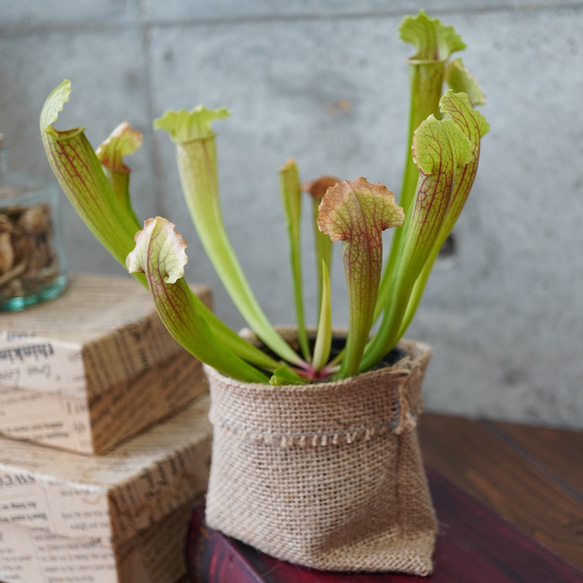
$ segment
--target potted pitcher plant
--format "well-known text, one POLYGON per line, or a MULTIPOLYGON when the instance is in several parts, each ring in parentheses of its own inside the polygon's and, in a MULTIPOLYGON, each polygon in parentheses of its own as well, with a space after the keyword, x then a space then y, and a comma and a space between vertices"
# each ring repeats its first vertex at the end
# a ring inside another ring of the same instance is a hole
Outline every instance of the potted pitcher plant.
POLYGON ((207 524, 277 557, 314 568, 331 570, 400 571, 422 575, 430 574, 437 524, 419 452, 415 422, 421 411, 421 382, 432 351, 425 344, 402 339, 415 314, 435 260, 463 208, 477 173, 481 139, 489 127, 475 106, 484 102, 480 88, 459 59, 450 59, 452 53, 466 48, 456 31, 423 13, 402 20, 400 38, 416 47, 410 60, 411 104, 405 169, 398 205, 390 189, 362 178, 343 180, 326 175, 303 186, 312 201, 319 299, 317 327, 309 328, 304 317, 300 231, 303 190, 297 164, 291 159, 280 168, 280 183, 289 239, 296 326, 288 328, 274 328, 257 302, 224 228, 219 200, 214 122, 229 115, 228 110, 197 107, 190 111, 167 111, 153 126, 168 133, 175 144, 182 187, 189 210, 202 243, 224 285, 251 329, 240 335, 230 329, 194 295, 185 281, 186 243, 168 220, 157 216, 140 224, 132 208, 129 195, 129 170, 122 159, 139 148, 143 136, 123 122, 95 152, 80 128, 62 131, 53 126, 70 94, 70 83, 65 81, 50 94, 41 113, 41 133, 48 160, 66 195, 97 238, 150 291, 161 319, 175 339, 204 364, 211 390, 211 420, 214 426, 213 455, 206 510, 207 524), (332 244, 341 241, 349 305, 348 330, 338 332, 332 325, 330 279, 332 244), (386 229, 396 229, 383 266, 383 233, 386 229))

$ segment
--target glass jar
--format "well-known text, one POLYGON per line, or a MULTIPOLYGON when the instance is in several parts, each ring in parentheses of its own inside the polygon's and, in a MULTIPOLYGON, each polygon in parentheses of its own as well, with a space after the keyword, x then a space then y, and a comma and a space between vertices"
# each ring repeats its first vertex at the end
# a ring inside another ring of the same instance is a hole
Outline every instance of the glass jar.
POLYGON ((0 149, 0 311, 17 311, 46 300, 55 298, 65 289, 67 281, 65 259, 59 217, 60 190, 54 182, 43 180, 23 173, 6 171, 6 151, 0 149))

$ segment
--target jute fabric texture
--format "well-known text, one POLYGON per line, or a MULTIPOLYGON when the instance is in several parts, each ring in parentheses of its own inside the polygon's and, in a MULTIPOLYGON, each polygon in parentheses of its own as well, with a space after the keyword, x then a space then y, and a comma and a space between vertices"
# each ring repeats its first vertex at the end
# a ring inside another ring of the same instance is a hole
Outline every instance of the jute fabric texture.
POLYGON ((421 459, 415 423, 421 410, 421 382, 431 354, 430 348, 420 343, 404 341, 400 345, 409 355, 392 367, 369 372, 343 381, 299 386, 276 386, 242 383, 228 378, 207 367, 211 396, 211 421, 214 426, 214 440, 206 512, 207 525, 280 559, 323 570, 348 571, 397 571, 421 575, 430 575, 437 524, 421 459))

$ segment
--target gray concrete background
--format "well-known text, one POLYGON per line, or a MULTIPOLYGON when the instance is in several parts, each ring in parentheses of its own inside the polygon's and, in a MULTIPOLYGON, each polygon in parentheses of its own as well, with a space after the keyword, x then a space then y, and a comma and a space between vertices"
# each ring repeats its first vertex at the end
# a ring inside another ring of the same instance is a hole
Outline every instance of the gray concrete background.
MULTIPOLYGON (((38 113, 47 94, 66 77, 73 81, 73 93, 59 121, 60 129, 83 124, 95 148, 124 118, 145 133, 144 148, 128 162, 133 167, 132 192, 140 218, 161 214, 174 221, 189 243, 188 278, 215 286, 216 312, 235 328, 243 324, 201 251, 180 192, 172 145, 165 134, 151 132, 151 120, 170 108, 190 108, 201 102, 208 107, 228 106, 234 115, 216 124, 225 222, 255 292, 273 323, 292 322, 286 240, 276 171, 289 156, 297 159, 304 180, 326 173, 351 179, 361 175, 399 191, 408 106, 408 71, 405 59, 413 51, 398 40, 397 27, 404 14, 417 11, 420 5, 410 0, 327 1, 207 0, 0 0, 0 131, 4 133, 12 168, 51 176, 38 136, 38 113)), ((427 409, 567 427, 583 427, 583 162, 583 141, 580 105, 583 88, 583 2, 536 1, 532 2, 437 0, 424 5, 429 13, 456 27, 469 48, 459 55, 481 83, 489 102, 483 110, 492 128, 484 140, 480 172, 471 197, 455 230, 457 254, 437 265, 409 336, 429 342, 436 349, 425 387, 427 409)), ((124 274, 100 247, 66 203, 64 213, 71 270, 124 274)), ((344 278, 338 248, 334 270, 335 325, 347 324, 344 278)), ((315 297, 307 204, 305 270, 309 318, 315 318, 315 297)))

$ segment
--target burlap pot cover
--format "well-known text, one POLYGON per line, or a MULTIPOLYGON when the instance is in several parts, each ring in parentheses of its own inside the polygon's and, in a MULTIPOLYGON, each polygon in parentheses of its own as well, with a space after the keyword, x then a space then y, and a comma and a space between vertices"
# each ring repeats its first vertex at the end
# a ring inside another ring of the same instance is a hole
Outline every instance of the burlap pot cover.
POLYGON ((366 373, 343 381, 299 386, 272 386, 237 382, 206 366, 211 394, 211 420, 214 426, 214 438, 206 514, 207 525, 280 559, 323 570, 350 571, 397 571, 421 575, 430 575, 437 524, 420 455, 415 421, 421 409, 421 382, 431 354, 429 347, 420 343, 403 341, 400 345, 409 355, 392 367, 366 373))

